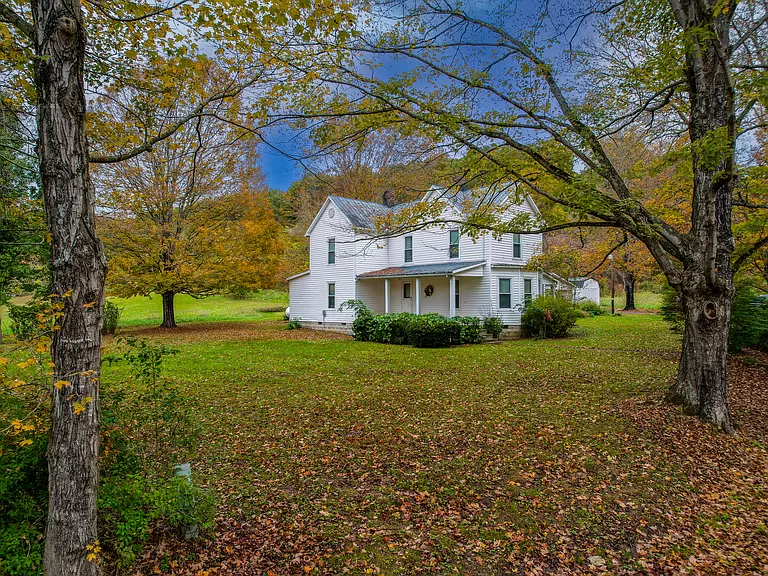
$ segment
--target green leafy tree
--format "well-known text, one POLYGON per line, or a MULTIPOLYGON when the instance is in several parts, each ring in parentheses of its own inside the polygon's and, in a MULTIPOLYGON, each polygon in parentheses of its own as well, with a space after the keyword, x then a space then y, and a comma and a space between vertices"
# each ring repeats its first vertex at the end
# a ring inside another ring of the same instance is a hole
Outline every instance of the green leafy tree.
MULTIPOLYGON (((46 247, 42 207, 39 201, 33 159, 26 151, 26 144, 20 119, 4 102, 0 102, 0 306, 7 305, 15 291, 34 291, 45 281, 46 247)), ((0 342, 2 342, 2 332, 0 324, 0 342)))

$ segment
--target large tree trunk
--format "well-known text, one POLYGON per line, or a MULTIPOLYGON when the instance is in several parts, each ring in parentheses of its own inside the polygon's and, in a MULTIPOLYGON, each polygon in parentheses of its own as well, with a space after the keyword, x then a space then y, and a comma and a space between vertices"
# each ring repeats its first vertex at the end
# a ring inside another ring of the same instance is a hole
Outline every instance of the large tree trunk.
POLYGON ((44 557, 44 571, 47 576, 94 575, 100 573, 97 562, 87 560, 88 549, 97 539, 97 488, 98 484, 100 347, 106 265, 101 244, 95 235, 94 192, 89 175, 85 120, 86 103, 83 78, 86 38, 79 0, 32 0, 37 55, 35 69, 39 139, 37 148, 48 230, 50 234, 52 292, 63 306, 63 316, 57 319, 52 344, 54 367, 52 394, 51 427, 48 451, 49 481, 49 506, 44 557))
POLYGON ((690 44, 686 49, 686 71, 690 97, 690 117, 689 130, 693 168, 693 187, 691 229, 684 248, 684 269, 668 278, 680 295, 685 317, 684 338, 678 377, 670 392, 672 398, 682 402, 688 411, 729 433, 734 429, 727 404, 726 371, 728 328, 733 291, 733 277, 730 259, 734 246, 731 224, 732 199, 736 178, 734 167, 736 128, 734 90, 729 70, 731 10, 722 10, 713 5, 691 0, 668 0, 678 21, 690 37, 690 44))
POLYGON ((686 412, 713 424, 725 432, 733 432, 734 428, 731 419, 727 398, 726 373, 728 336, 731 308, 732 292, 720 293, 706 293, 706 290, 696 289, 692 290, 683 288, 681 292, 681 301, 685 323, 681 356, 677 379, 670 389, 669 400, 681 404, 686 412))
POLYGON ((624 310, 627 311, 635 310, 635 278, 634 273, 626 270, 623 274, 623 280, 625 295, 625 305, 624 310))
POLYGON ((174 299, 175 293, 171 291, 162 292, 163 314, 163 319, 161 327, 166 328, 176 328, 174 305, 174 299))

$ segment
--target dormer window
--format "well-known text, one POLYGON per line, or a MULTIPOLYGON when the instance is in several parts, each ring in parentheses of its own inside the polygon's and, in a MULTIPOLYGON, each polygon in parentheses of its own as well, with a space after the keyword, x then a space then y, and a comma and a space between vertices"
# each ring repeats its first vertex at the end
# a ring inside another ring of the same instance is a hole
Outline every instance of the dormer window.
POLYGON ((406 236, 404 239, 404 262, 408 263, 413 261, 413 240, 412 236, 406 236))
POLYGON ((458 230, 451 230, 449 240, 449 258, 459 258, 459 252, 460 234, 458 230))
POLYGON ((328 239, 328 264, 334 264, 336 260, 335 242, 335 238, 328 239))
POLYGON ((521 258, 522 249, 521 248, 521 234, 517 233, 512 235, 513 237, 513 258, 521 258))

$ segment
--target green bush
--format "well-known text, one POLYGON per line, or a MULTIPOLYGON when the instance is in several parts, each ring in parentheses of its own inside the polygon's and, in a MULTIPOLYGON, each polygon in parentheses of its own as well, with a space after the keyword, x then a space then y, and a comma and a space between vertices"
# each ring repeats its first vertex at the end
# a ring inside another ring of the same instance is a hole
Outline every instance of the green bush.
MULTIPOLYGON (((753 347, 768 351, 768 302, 758 299, 757 294, 751 287, 742 286, 737 288, 732 302, 731 317, 729 332, 729 350, 737 352, 749 347, 753 347)), ((662 289, 662 304, 660 309, 663 319, 668 322, 672 331, 678 333, 682 333, 684 329, 684 318, 682 306, 675 290, 667 285, 662 289)))
POLYGON ((522 334, 527 337, 542 338, 561 338, 567 336, 576 323, 579 313, 570 301, 560 297, 552 296, 539 296, 527 305, 523 311, 521 321, 522 334))
POLYGON ((747 286, 736 290, 732 305, 729 335, 729 350, 737 352, 749 347, 758 348, 762 350, 768 350, 768 301, 758 299, 755 291, 747 286))
POLYGON ((107 300, 105 303, 104 312, 103 333, 108 334, 114 334, 118 326, 121 313, 121 309, 115 304, 107 300))
POLYGON ((428 314, 415 317, 418 318, 412 324, 409 336, 409 343, 415 347, 424 348, 432 348, 447 347, 453 345, 461 344, 462 340, 462 323, 457 319, 452 319, 436 314, 428 314))
POLYGON ((600 305, 590 300, 582 300, 577 303, 578 309, 584 312, 593 317, 603 315, 607 313, 600 305))
POLYGON ((353 324, 353 332, 356 340, 401 345, 411 345, 419 347, 442 347, 467 343, 480 343, 481 319, 473 317, 448 318, 435 313, 419 315, 404 312, 375 315, 360 300, 351 300, 342 304, 341 309, 353 309, 356 314, 353 324))
POLYGON ((487 333, 491 335, 494 338, 498 339, 501 334, 503 330, 503 323, 501 319, 502 318, 489 316, 483 320, 483 327, 487 333))
POLYGON ((47 322, 45 318, 48 307, 48 303, 37 301, 32 301, 20 306, 8 304, 8 314, 11 320, 11 332, 20 340, 28 340, 40 332, 45 330, 47 322))
POLYGON ((156 346, 144 340, 130 338, 118 341, 119 347, 116 354, 104 357, 108 363, 127 363, 131 377, 129 381, 104 387, 102 391, 102 432, 101 478, 99 499, 101 542, 108 560, 119 572, 123 572, 136 561, 149 537, 152 526, 157 523, 176 528, 193 522, 202 532, 211 528, 213 520, 213 498, 184 479, 173 478, 173 465, 186 461, 196 453, 199 435, 197 422, 193 418, 195 406, 172 381, 161 376, 164 358, 177 352, 165 346, 156 346))
POLYGON ((477 317, 459 317, 457 319, 461 326, 461 344, 475 344, 481 342, 480 333, 482 324, 482 320, 477 317))
POLYGON ((681 304, 676 290, 666 283, 661 289, 662 302, 659 310, 662 317, 669 325, 670 330, 678 334, 682 334, 684 326, 683 312, 681 304))
POLYGON ((20 447, 10 435, 0 435, 0 573, 4 576, 29 576, 42 574, 42 563, 44 542, 43 537, 47 512, 47 462, 46 457, 47 435, 43 433, 31 436, 32 444, 20 447))
POLYGON ((301 322, 300 318, 296 318, 294 319, 290 319, 287 324, 286 329, 289 330, 296 330, 302 328, 301 322))

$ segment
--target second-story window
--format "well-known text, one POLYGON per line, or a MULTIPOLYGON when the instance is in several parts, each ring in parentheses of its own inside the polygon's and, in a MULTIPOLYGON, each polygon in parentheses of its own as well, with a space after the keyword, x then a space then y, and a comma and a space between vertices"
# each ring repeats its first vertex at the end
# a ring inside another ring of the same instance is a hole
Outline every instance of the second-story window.
POLYGON ((412 236, 406 236, 404 239, 405 244, 404 245, 404 261, 407 263, 413 261, 413 242, 412 236))
POLYGON ((335 241, 336 239, 332 238, 328 240, 328 264, 334 264, 336 260, 335 241))
POLYGON ((522 254, 521 245, 521 234, 515 233, 517 234, 513 234, 513 258, 521 258, 521 252, 522 254))
POLYGON ((459 258, 459 250, 460 234, 458 230, 450 230, 449 253, 449 258, 459 258))

